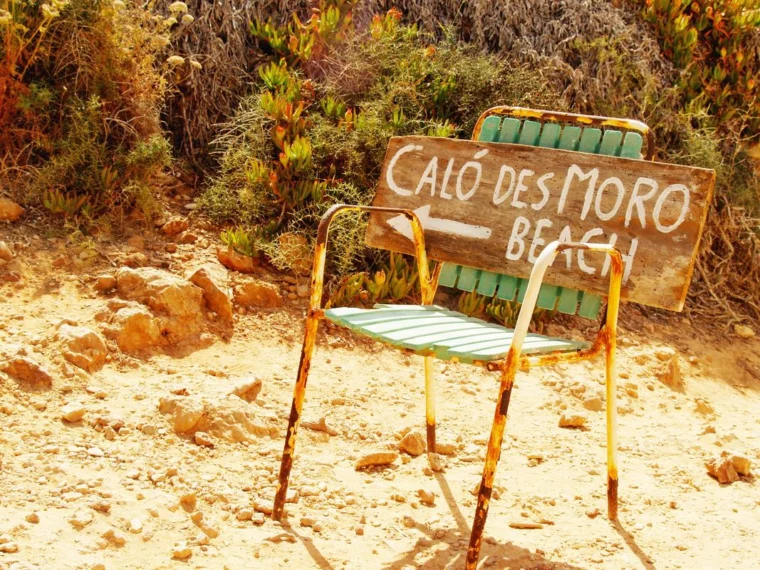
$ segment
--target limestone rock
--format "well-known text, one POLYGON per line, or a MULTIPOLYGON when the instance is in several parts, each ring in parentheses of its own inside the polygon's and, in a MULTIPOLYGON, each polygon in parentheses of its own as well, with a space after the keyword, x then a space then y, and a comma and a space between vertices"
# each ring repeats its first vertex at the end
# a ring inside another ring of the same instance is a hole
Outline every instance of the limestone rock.
POLYGON ((214 444, 213 439, 208 435, 210 434, 200 431, 196 431, 194 435, 194 440, 196 445, 213 448, 214 444))
POLYGON ((236 383, 231 393, 248 402, 252 402, 255 401, 262 388, 262 381, 256 377, 252 379, 248 379, 242 380, 236 383))
POLYGON ((0 260, 5 261, 10 261, 15 257, 12 251, 9 247, 4 241, 0 241, 0 260))
POLYGON ((162 413, 172 413, 173 417, 173 428, 176 433, 185 433, 194 429, 205 412, 205 405, 200 401, 193 398, 174 398, 170 399, 162 399, 159 408, 162 413))
POLYGON ((95 291, 104 293, 111 291, 116 288, 117 284, 116 278, 112 275, 102 275, 97 277, 94 287, 95 291))
POLYGON ((31 358, 21 356, 17 356, 12 358, 4 363, 0 364, 0 370, 19 381, 27 383, 38 388, 50 388, 52 385, 52 377, 46 369, 31 358))
POLYGON ((715 478, 722 484, 729 484, 734 482, 740 480, 740 476, 747 476, 751 475, 751 461, 745 456, 727 451, 723 451, 720 455, 714 457, 705 464, 709 474, 715 478))
POLYGON ((107 337, 115 339, 121 351, 129 353, 140 352, 160 345, 164 341, 158 321, 146 308, 139 306, 129 306, 120 309, 114 314, 113 326, 104 331, 107 337))
POLYGON ((235 300, 236 304, 245 307, 268 308, 275 308, 281 306, 283 302, 279 289, 273 284, 258 280, 250 280, 236 287, 234 291, 235 300))
POLYGON ((0 221, 8 221, 12 222, 17 220, 24 214, 25 210, 15 202, 6 198, 0 197, 0 221))
POLYGON ((86 412, 86 408, 79 402, 70 402, 64 406, 61 410, 61 417, 68 422, 74 423, 80 421, 83 417, 86 412))
POLYGON ((695 402, 695 411, 700 414, 709 417, 715 417, 715 410, 713 406, 706 400, 701 398, 697 398, 695 402))
POLYGON ((755 332, 751 327, 744 325, 738 324, 734 326, 734 331, 737 336, 743 339, 747 339, 751 338, 755 336, 755 332))
POLYGON ((420 502, 425 505, 432 506, 435 504, 436 493, 422 489, 419 489, 417 493, 420 498, 420 502))
POLYGON ((104 339, 97 333, 85 327, 63 324, 58 331, 58 338, 62 341, 64 358, 73 364, 89 372, 94 372, 103 367, 107 354, 107 350, 104 339))
POLYGON ((602 411, 604 408, 604 403, 600 397, 591 397, 584 400, 583 403, 584 408, 591 411, 598 412, 602 411))
POLYGON ((172 558, 180 560, 185 560, 191 557, 192 551, 190 547, 184 542, 175 545, 172 550, 172 558))
POLYGON ((160 321, 161 333, 166 339, 167 343, 173 344, 197 335, 203 330, 203 315, 202 311, 203 291, 198 287, 167 272, 151 268, 132 269, 128 268, 120 268, 116 276, 119 295, 125 299, 137 301, 149 307, 160 321))
POLYGON ((418 431, 411 431, 405 435, 399 444, 399 450, 415 457, 424 453, 426 449, 426 441, 424 436, 418 431))
POLYGON ((203 291, 203 299, 207 307, 218 315, 225 322, 232 322, 233 316, 232 304, 230 298, 229 290, 226 283, 226 274, 212 266, 207 264, 196 268, 190 271, 188 279, 192 283, 198 287, 203 291))
POLYGON ((217 249, 217 258, 222 265, 231 270, 243 273, 254 273, 259 263, 258 259, 238 253, 233 248, 220 248, 217 249))
POLYGON ((355 469, 357 470, 368 467, 375 466, 382 466, 392 464, 398 457, 398 453, 391 451, 385 451, 383 452, 376 452, 364 455, 355 462, 355 469))
POLYGON ((685 392, 685 385, 681 370, 680 361, 678 356, 671 348, 667 351, 658 351, 656 355, 663 363, 659 368, 655 370, 655 374, 660 381, 667 386, 676 391, 681 392, 685 392))
POLYGON ((168 236, 173 236, 178 234, 184 231, 189 227, 189 223, 186 219, 179 217, 174 217, 165 223, 161 228, 163 233, 168 236))
POLYGON ((93 522, 94 516, 91 510, 86 510, 82 509, 75 512, 68 520, 74 527, 80 530, 93 522))
POLYGON ((581 414, 569 414, 563 413, 560 418, 559 423, 559 427, 570 428, 580 428, 585 426, 587 419, 585 415, 581 414))

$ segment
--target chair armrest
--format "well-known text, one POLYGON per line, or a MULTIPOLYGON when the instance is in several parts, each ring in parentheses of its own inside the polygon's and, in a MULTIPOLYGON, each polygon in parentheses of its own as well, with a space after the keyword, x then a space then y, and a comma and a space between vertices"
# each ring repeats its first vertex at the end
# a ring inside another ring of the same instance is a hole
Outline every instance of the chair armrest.
POLYGON ((523 342, 527 333, 545 273, 558 254, 569 249, 578 249, 606 253, 611 256, 610 284, 608 298, 608 316, 606 326, 612 330, 616 327, 622 277, 622 257, 620 253, 614 246, 606 244, 578 243, 554 241, 547 245, 537 259, 532 269, 522 306, 515 326, 508 357, 516 358, 520 356, 523 342))
POLYGON ((402 214, 409 219, 412 229, 418 269, 423 304, 430 304, 436 291, 430 275, 425 247, 424 235, 422 225, 416 214, 411 210, 399 208, 338 204, 329 208, 321 218, 318 228, 310 287, 309 312, 314 313, 320 311, 323 291, 325 265, 329 227, 337 215, 352 211, 385 213, 392 214, 402 214))

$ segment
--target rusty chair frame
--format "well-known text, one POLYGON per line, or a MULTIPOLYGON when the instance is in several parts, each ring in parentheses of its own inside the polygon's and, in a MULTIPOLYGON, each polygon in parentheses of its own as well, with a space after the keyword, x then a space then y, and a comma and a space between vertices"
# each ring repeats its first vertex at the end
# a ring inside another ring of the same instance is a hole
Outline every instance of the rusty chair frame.
MULTIPOLYGON (((623 270, 621 253, 611 245, 601 244, 551 242, 545 247, 533 267, 507 356, 502 361, 474 362, 490 371, 502 372, 495 414, 490 436, 467 557, 466 570, 472 570, 476 568, 498 460, 500 455, 510 397, 517 370, 563 362, 571 362, 595 358, 604 350, 606 357, 608 515, 611 520, 617 520, 617 490, 618 486, 617 449, 616 378, 615 366, 616 330, 623 270), (580 351, 532 356, 521 356, 522 344, 528 330, 545 272, 558 254, 569 249, 577 249, 608 254, 611 258, 610 285, 605 318, 591 347, 580 351)), ((301 419, 306 387, 320 319, 324 318, 322 303, 327 242, 329 227, 338 214, 354 211, 405 215, 411 221, 423 305, 431 305, 436 291, 440 265, 429 271, 422 225, 412 210, 340 204, 332 207, 325 213, 319 224, 311 282, 305 334, 286 436, 272 516, 273 520, 280 520, 283 514, 297 433, 301 419)), ((427 442, 428 455, 435 452, 435 415, 432 355, 424 355, 427 442)))
MULTIPOLYGON (((501 377, 494 415, 465 565, 466 570, 475 570, 478 562, 483 532, 488 511, 496 468, 500 455, 511 393, 517 371, 562 362, 574 362, 596 358, 604 351, 606 376, 607 474, 608 518, 617 521, 618 493, 616 378, 615 360, 617 323, 623 272, 622 256, 616 248, 608 244, 562 243, 555 241, 546 246, 534 264, 507 355, 501 360, 472 362, 490 371, 501 372, 501 377), (522 345, 528 330, 545 272, 557 255, 569 249, 603 253, 610 256, 611 264, 607 306, 599 330, 590 348, 576 351, 534 355, 521 355, 522 345)), ((318 228, 303 346, 294 391, 272 515, 273 520, 280 520, 283 515, 298 428, 301 418, 306 386, 320 320, 325 317, 322 301, 327 242, 330 225, 337 215, 349 212, 404 214, 411 224, 423 305, 431 305, 437 289, 441 263, 436 263, 433 270, 429 269, 422 225, 414 212, 407 209, 339 204, 332 207, 323 215, 318 228)), ((587 125, 623 128, 640 132, 648 140, 644 160, 651 160, 654 153, 654 138, 648 127, 639 121, 506 107, 495 107, 480 115, 472 138, 477 139, 484 120, 492 114, 557 122, 571 122, 587 125)), ((424 355, 427 445, 428 459, 435 451, 435 431, 436 427, 432 363, 433 353, 424 355)))

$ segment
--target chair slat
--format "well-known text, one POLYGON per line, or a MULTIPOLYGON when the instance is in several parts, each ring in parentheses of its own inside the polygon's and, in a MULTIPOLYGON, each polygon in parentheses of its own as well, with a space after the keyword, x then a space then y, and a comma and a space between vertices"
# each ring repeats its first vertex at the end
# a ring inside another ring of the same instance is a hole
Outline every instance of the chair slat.
POLYGON ((552 310, 555 308, 561 288, 556 286, 543 283, 540 289, 536 306, 543 309, 552 310))
POLYGON ((462 266, 457 284, 457 288, 463 291, 472 292, 475 288, 482 271, 478 269, 462 266))
POLYGON ((497 294, 497 298, 502 300, 511 301, 514 299, 517 289, 518 280, 515 276, 501 275, 500 278, 497 294))
POLYGON ((516 301, 519 303, 523 303, 529 280, 527 279, 518 279, 517 290, 517 296, 516 301))
POLYGON ((484 295, 490 297, 492 297, 496 291, 498 284, 500 275, 489 271, 483 271, 480 276, 477 289, 478 294, 484 295))
POLYGON ((518 141, 521 144, 532 146, 536 146, 539 140, 539 136, 541 128, 541 123, 536 121, 524 120, 518 141))
POLYGON ((481 131, 478 140, 486 142, 494 142, 498 141, 501 121, 501 117, 493 115, 485 119, 481 127, 481 131))
POLYGON ((448 263, 443 263, 439 277, 439 285, 450 287, 455 287, 462 266, 448 263))
POLYGON ((586 292, 584 292, 578 312, 579 316, 592 319, 596 318, 601 307, 602 301, 601 296, 586 292))
POLYGON ((625 158, 640 159, 642 158, 643 137, 638 132, 627 132, 624 138, 623 144, 621 148, 620 156, 625 158))
POLYGON ((555 123, 546 123, 543 128, 538 144, 539 147, 556 148, 560 140, 561 126, 555 123))
POLYGON ((576 313, 578 306, 578 302, 581 292, 577 290, 562 288, 556 310, 563 313, 573 315, 576 313))
POLYGON ((621 143, 623 139, 623 134, 621 131, 613 130, 605 130, 599 150, 600 155, 618 156, 621 149, 621 143))
POLYGON ((498 142, 505 143, 513 143, 517 142, 521 124, 520 120, 513 118, 506 118, 502 123, 498 142))
POLYGON ((583 131, 578 147, 578 152, 585 152, 594 154, 598 153, 602 133, 600 129, 587 127, 583 131))
POLYGON ((577 150, 578 144, 580 140, 582 129, 576 126, 565 126, 562 130, 558 148, 564 150, 570 150, 574 151, 577 150))

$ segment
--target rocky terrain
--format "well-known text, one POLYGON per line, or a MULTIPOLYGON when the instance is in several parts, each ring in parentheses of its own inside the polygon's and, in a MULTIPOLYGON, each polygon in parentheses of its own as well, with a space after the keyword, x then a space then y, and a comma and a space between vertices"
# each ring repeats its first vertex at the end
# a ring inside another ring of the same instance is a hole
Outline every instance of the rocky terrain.
MULTIPOLYGON (((73 569, 256 568, 397 570, 462 568, 497 390, 496 375, 465 365, 436 363, 441 472, 429 469, 425 454, 422 358, 406 356, 328 325, 321 330, 309 385, 284 525, 269 519, 300 346, 307 297, 306 276, 281 275, 260 265, 236 266, 228 251, 217 252, 217 234, 180 216, 165 220, 153 231, 136 230, 124 240, 62 238, 44 225, 13 223, 0 228, 0 569, 73 569)), ((482 553, 482 567, 510 569, 754 568, 760 553, 760 492, 752 472, 760 460, 760 342, 748 326, 726 332, 678 315, 644 314, 634 306, 621 313, 619 353, 620 526, 606 520, 603 372, 602 361, 536 369, 518 375, 482 553)), ((594 334, 588 323, 569 321, 551 325, 560 334, 594 334)))

